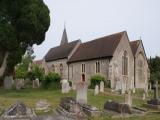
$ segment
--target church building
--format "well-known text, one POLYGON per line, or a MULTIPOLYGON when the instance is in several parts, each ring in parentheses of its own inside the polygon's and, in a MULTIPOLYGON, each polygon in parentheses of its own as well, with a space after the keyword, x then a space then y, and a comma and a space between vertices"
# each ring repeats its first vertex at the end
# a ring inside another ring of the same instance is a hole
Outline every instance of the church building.
POLYGON ((67 34, 65 29, 64 29, 60 45, 56 47, 50 49, 43 59, 44 68, 46 73, 50 71, 58 73, 61 75, 62 79, 67 79, 73 82, 73 88, 78 81, 85 81, 89 83, 91 76, 98 74, 104 76, 106 81, 110 83, 111 88, 114 90, 118 90, 120 89, 124 91, 128 89, 139 88, 146 88, 148 85, 148 72, 149 70, 146 56, 145 51, 142 40, 130 41, 126 31, 121 32, 106 36, 99 38, 83 43, 79 40, 71 41, 73 42, 68 42, 67 34))

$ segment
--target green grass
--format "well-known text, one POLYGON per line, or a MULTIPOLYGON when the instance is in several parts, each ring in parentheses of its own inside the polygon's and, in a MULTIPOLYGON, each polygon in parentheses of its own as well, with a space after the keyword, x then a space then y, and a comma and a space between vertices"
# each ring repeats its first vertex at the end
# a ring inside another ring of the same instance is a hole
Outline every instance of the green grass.
MULTIPOLYGON (((75 91, 71 91, 70 93, 66 94, 61 94, 61 91, 59 90, 52 90, 36 89, 32 89, 14 90, 8 90, 0 89, 0 111, 9 107, 18 100, 21 101, 22 101, 29 107, 34 108, 37 101, 41 99, 47 99, 50 104, 51 104, 52 108, 57 108, 59 104, 61 98, 64 97, 68 96, 76 98, 76 94, 75 91)), ((114 100, 119 102, 123 102, 124 96, 122 95, 111 94, 108 89, 106 89, 106 93, 101 93, 97 96, 94 96, 94 91, 90 89, 88 91, 88 103, 102 110, 103 110, 104 103, 108 100, 114 100)), ((147 101, 143 101, 142 98, 142 91, 137 89, 136 94, 133 94, 133 105, 139 107, 144 107, 143 104, 147 101)), ((150 113, 145 116, 141 117, 136 117, 126 118, 124 119, 127 120, 144 120, 142 119, 149 120, 160 120, 160 114, 152 113, 152 114, 150 113)), ((100 118, 90 118, 93 120, 125 120, 121 118, 119 118, 111 119, 109 115, 104 115, 100 118)), ((150 92, 150 95, 154 93, 150 92)))

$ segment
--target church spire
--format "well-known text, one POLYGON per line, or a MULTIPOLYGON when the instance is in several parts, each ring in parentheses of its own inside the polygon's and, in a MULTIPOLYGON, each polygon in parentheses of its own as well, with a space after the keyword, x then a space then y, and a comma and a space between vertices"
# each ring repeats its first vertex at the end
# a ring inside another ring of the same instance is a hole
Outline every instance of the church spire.
POLYGON ((60 45, 63 45, 68 44, 68 41, 66 29, 65 25, 64 24, 64 29, 61 41, 60 45))

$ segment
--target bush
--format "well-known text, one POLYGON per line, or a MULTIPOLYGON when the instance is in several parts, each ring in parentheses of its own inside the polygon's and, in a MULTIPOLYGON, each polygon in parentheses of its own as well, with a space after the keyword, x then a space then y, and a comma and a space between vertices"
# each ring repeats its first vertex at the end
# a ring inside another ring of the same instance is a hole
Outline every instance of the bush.
POLYGON ((105 79, 102 75, 98 74, 96 75, 91 76, 91 83, 90 88, 94 88, 96 86, 94 85, 99 85, 101 81, 104 81, 105 83, 105 79))
POLYGON ((38 65, 33 65, 31 72, 32 72, 31 76, 29 76, 33 78, 30 80, 33 80, 37 78, 41 81, 44 79, 44 72, 43 68, 38 65), (32 77, 32 75, 33 75, 33 76, 32 77))
POLYGON ((60 82, 61 78, 59 74, 57 73, 49 72, 45 77, 45 78, 42 82, 42 87, 46 89, 51 88, 55 89, 59 89, 60 87, 60 82))

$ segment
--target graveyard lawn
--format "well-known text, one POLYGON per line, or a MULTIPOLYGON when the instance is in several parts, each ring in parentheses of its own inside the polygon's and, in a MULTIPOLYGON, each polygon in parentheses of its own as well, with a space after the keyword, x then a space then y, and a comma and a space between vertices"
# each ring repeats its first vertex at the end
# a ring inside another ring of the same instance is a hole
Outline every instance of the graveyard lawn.
MULTIPOLYGON (((60 102, 60 99, 63 97, 76 97, 76 95, 75 91, 72 91, 67 94, 62 94, 60 90, 53 90, 35 89, 31 89, 13 90, 5 90, 1 88, 0 91, 0 112, 2 112, 2 110, 7 108, 18 100, 24 102, 28 107, 35 108, 35 103, 41 99, 46 99, 51 105, 53 109, 57 108, 60 102)), ((109 89, 105 90, 105 93, 100 93, 99 95, 95 96, 94 95, 94 90, 89 89, 88 92, 88 103, 102 110, 103 110, 104 102, 105 104, 106 100, 113 100, 121 102, 123 102, 124 98, 124 96, 123 95, 111 94, 109 89)), ((133 105, 139 107, 144 107, 143 104, 147 101, 143 101, 142 98, 142 91, 138 90, 133 96, 133 105)), ((150 113, 143 117, 133 117, 125 120, 139 120, 143 119, 148 120, 159 120, 160 118, 160 114, 154 113, 150 113)), ((107 115, 108 116, 104 115, 100 118, 92 118, 90 119, 97 120, 111 120, 111 118, 107 115)), ((115 118, 112 120, 120 120, 123 118, 115 118)), ((151 95, 151 92, 150 93, 151 95)))

